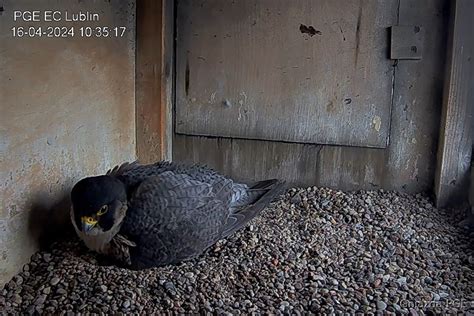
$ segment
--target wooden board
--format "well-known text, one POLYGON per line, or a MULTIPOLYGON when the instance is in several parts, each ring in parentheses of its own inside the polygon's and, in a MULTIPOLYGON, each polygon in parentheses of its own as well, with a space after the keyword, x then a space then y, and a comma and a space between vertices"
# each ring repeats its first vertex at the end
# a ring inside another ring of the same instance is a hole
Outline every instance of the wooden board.
POLYGON ((171 159, 172 119, 172 89, 173 73, 172 69, 173 61, 173 40, 174 2, 170 0, 137 0, 137 23, 136 88, 136 119, 137 157, 141 163, 153 162, 162 159, 171 159))
POLYGON ((463 201, 467 200, 467 195, 469 183, 469 170, 471 162, 472 148, 472 119, 474 100, 474 64, 472 60, 474 53, 474 44, 472 40, 472 34, 474 34, 474 0, 456 0, 452 2, 451 15, 451 27, 448 45, 447 65, 441 123, 440 140, 438 150, 438 162, 435 187, 438 207, 445 207, 449 205, 458 205, 463 201))
POLYGON ((290 185, 311 185, 326 186, 346 190, 383 188, 411 193, 432 190, 436 163, 436 152, 439 129, 444 69, 448 5, 446 0, 400 0, 400 25, 419 25, 426 30, 423 45, 423 60, 400 60, 395 67, 394 95, 391 124, 391 139, 388 149, 378 149, 289 143, 181 135, 175 135, 173 142, 173 158, 178 161, 198 162, 207 164, 239 180, 248 181, 274 177, 286 179, 290 185))
POLYGON ((177 49, 176 132, 183 134, 342 145, 385 148, 389 139, 391 100, 393 81, 393 67, 388 55, 389 43, 388 28, 396 23, 398 0, 367 1, 345 0, 295 1, 279 0, 211 0, 203 1, 179 0, 177 11, 177 49))

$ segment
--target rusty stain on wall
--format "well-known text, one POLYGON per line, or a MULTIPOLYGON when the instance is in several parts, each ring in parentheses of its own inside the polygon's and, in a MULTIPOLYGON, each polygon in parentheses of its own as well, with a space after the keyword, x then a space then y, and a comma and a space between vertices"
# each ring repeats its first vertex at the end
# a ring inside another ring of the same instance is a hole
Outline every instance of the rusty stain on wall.
MULTIPOLYGON (((78 179, 87 175, 100 174, 116 163, 135 159, 134 81, 134 34, 135 6, 134 1, 43 1, 39 4, 31 1, 3 1, 4 12, 0 19, 1 30, 9 30, 15 25, 12 16, 13 10, 52 10, 89 11, 100 12, 100 25, 125 26, 128 30, 123 38, 82 38, 77 35, 72 38, 12 38, 10 31, 2 31, 0 39, 2 46, 0 54, 0 92, 1 98, 0 161, 0 284, 8 280, 38 247, 40 239, 45 233, 59 231, 69 227, 67 218, 69 190, 78 179)), ((35 26, 45 26, 44 22, 36 22, 35 26)), ((76 29, 82 25, 78 23, 71 23, 76 29)), ((96 22, 88 22, 88 26, 94 26, 96 22)))

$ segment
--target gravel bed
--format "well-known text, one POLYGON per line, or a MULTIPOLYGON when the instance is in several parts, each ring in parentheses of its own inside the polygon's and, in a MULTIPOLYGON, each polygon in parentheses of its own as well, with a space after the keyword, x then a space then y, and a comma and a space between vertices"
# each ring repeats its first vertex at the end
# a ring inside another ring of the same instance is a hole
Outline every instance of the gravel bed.
POLYGON ((54 314, 121 313, 149 314, 164 311, 187 312, 214 312, 220 314, 247 314, 252 312, 271 314, 298 314, 339 312, 384 313, 393 312, 416 315, 422 311, 445 312, 474 312, 474 262, 473 237, 455 224, 461 219, 434 207, 430 200, 420 195, 415 196, 383 191, 364 191, 347 193, 329 189, 316 187, 305 189, 290 189, 282 200, 275 203, 245 229, 220 242, 199 258, 179 265, 140 271, 133 271, 105 265, 76 239, 55 243, 49 251, 36 253, 22 271, 0 290, 0 311, 13 314, 38 313, 54 314))

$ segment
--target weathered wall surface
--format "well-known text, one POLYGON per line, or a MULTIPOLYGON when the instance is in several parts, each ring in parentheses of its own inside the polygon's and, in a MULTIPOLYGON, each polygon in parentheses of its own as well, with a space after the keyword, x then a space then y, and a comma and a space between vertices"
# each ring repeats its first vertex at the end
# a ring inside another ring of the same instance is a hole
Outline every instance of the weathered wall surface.
MULTIPOLYGON (((387 149, 288 143, 240 139, 175 135, 173 146, 173 159, 205 163, 237 179, 249 181, 258 179, 276 177, 286 179, 290 185, 310 185, 327 186, 345 190, 370 189, 382 188, 410 192, 417 192, 429 190, 433 187, 442 100, 443 82, 449 2, 444 0, 400 0, 398 25, 420 25, 426 30, 423 42, 423 57, 420 61, 400 60, 395 67, 393 103, 391 111, 390 142, 387 149)), ((295 36, 301 35, 295 29, 295 36)))
POLYGON ((393 72, 392 61, 387 58, 387 28, 397 23, 398 0, 369 1, 347 0, 290 1, 284 0, 246 0, 237 2, 216 0, 199 1, 179 0, 177 8, 176 80, 176 132, 182 134, 349 146, 385 148, 388 143, 393 72), (312 36, 304 32, 306 23, 315 31, 312 36))
POLYGON ((0 16, 0 104, 1 108, 0 123, 0 285, 25 263, 38 246, 39 238, 46 233, 59 231, 67 224, 67 200, 70 188, 81 177, 100 173, 118 162, 135 159, 134 80, 134 44, 135 6, 134 1, 113 0, 109 1, 23 1, 2 1, 3 12, 0 16), (75 26, 75 36, 66 38, 31 37, 13 38, 11 29, 15 26, 75 26), (63 14, 62 22, 13 22, 13 10, 60 10, 63 14), (127 28, 123 37, 115 38, 92 37, 84 38, 78 33, 81 26, 86 27, 106 26, 127 28), (66 10, 70 13, 81 11, 95 12, 99 14, 100 21, 69 23, 64 22, 64 14, 66 10))

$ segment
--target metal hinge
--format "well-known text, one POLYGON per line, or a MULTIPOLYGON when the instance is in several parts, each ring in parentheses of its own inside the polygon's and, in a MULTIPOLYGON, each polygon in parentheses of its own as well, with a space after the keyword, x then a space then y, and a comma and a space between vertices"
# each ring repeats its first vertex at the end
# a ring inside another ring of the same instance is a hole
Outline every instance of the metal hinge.
POLYGON ((424 32, 423 28, 419 26, 391 26, 391 38, 390 59, 403 60, 417 60, 422 59, 423 42, 424 32))

